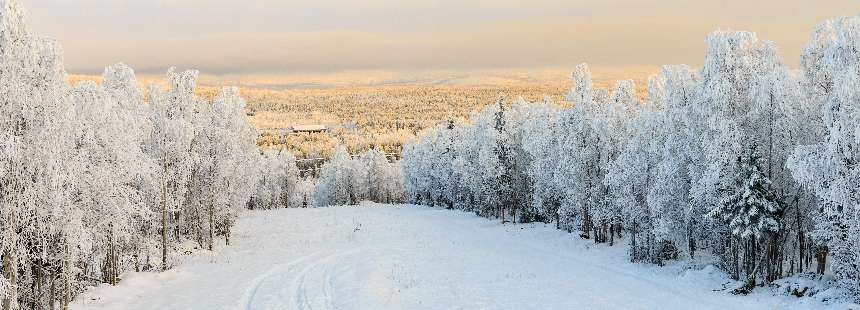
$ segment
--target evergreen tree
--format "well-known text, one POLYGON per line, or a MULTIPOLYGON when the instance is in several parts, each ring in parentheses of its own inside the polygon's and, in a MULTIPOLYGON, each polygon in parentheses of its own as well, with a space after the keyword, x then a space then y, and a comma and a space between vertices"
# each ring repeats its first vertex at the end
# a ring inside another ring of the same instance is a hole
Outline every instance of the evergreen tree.
POLYGON ((773 236, 780 231, 783 208, 770 188, 771 182, 761 170, 760 163, 761 157, 754 144, 741 156, 737 160, 738 170, 730 179, 729 185, 720 189, 721 197, 719 206, 708 213, 709 217, 725 222, 729 227, 732 235, 743 240, 749 249, 746 253, 753 256, 746 261, 751 264, 752 271, 748 273, 746 285, 740 288, 737 292, 749 292, 753 287, 766 255, 760 255, 761 259, 756 259, 757 249, 764 242, 765 247, 770 246, 773 236))

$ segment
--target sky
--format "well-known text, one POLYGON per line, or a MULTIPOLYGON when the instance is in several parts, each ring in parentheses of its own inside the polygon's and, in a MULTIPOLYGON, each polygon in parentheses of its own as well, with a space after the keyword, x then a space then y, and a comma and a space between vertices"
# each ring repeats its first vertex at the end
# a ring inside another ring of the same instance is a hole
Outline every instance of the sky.
POLYGON ((794 67, 798 65, 799 54, 813 27, 826 19, 860 13, 860 0, 724 0, 704 1, 660 0, 360 0, 49 0, 24 0, 31 28, 41 35, 58 39, 64 48, 67 71, 75 73, 100 73, 105 65, 123 61, 143 73, 165 72, 168 67, 195 68, 209 74, 282 73, 318 73, 365 70, 474 70, 520 68, 571 68, 582 61, 598 67, 654 66, 682 63, 700 67, 703 60, 707 33, 717 29, 755 31, 760 39, 775 41, 787 64, 794 67))

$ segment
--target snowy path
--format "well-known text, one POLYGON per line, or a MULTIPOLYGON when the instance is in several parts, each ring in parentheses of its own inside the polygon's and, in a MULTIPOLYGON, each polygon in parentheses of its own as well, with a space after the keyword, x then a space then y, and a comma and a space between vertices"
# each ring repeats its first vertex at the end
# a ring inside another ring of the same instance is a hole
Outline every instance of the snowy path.
POLYGON ((623 247, 596 246, 544 225, 503 225, 465 213, 422 207, 396 206, 366 206, 247 212, 236 227, 235 244, 210 257, 197 257, 168 272, 129 275, 119 287, 99 287, 79 298, 73 309, 693 309, 773 309, 822 307, 816 303, 800 304, 797 299, 759 294, 743 297, 713 291, 726 282, 722 275, 705 271, 681 272, 672 267, 662 268, 626 263, 623 247))

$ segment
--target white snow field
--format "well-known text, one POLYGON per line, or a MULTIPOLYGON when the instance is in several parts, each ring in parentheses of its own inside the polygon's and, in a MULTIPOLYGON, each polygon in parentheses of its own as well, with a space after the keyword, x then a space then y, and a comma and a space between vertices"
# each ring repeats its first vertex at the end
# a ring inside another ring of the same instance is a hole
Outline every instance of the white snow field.
POLYGON ((222 247, 214 255, 191 257, 169 272, 127 274, 119 286, 100 286, 80 296, 72 309, 819 309, 823 308, 846 309, 851 305, 827 305, 812 299, 773 295, 768 289, 748 296, 735 296, 721 289, 729 280, 721 273, 709 267, 696 271, 683 270, 680 265, 661 267, 626 262, 624 246, 596 245, 543 224, 503 224, 462 212, 417 206, 366 205, 355 207, 339 207, 245 212, 237 225, 231 247, 222 247))

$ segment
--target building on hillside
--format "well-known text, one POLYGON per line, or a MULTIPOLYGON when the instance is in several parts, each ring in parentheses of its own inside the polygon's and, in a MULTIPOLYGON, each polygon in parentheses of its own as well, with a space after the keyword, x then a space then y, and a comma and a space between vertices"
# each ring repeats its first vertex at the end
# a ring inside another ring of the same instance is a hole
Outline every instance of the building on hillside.
POLYGON ((328 130, 326 126, 324 125, 295 125, 291 127, 291 132, 294 133, 324 133, 328 130))

